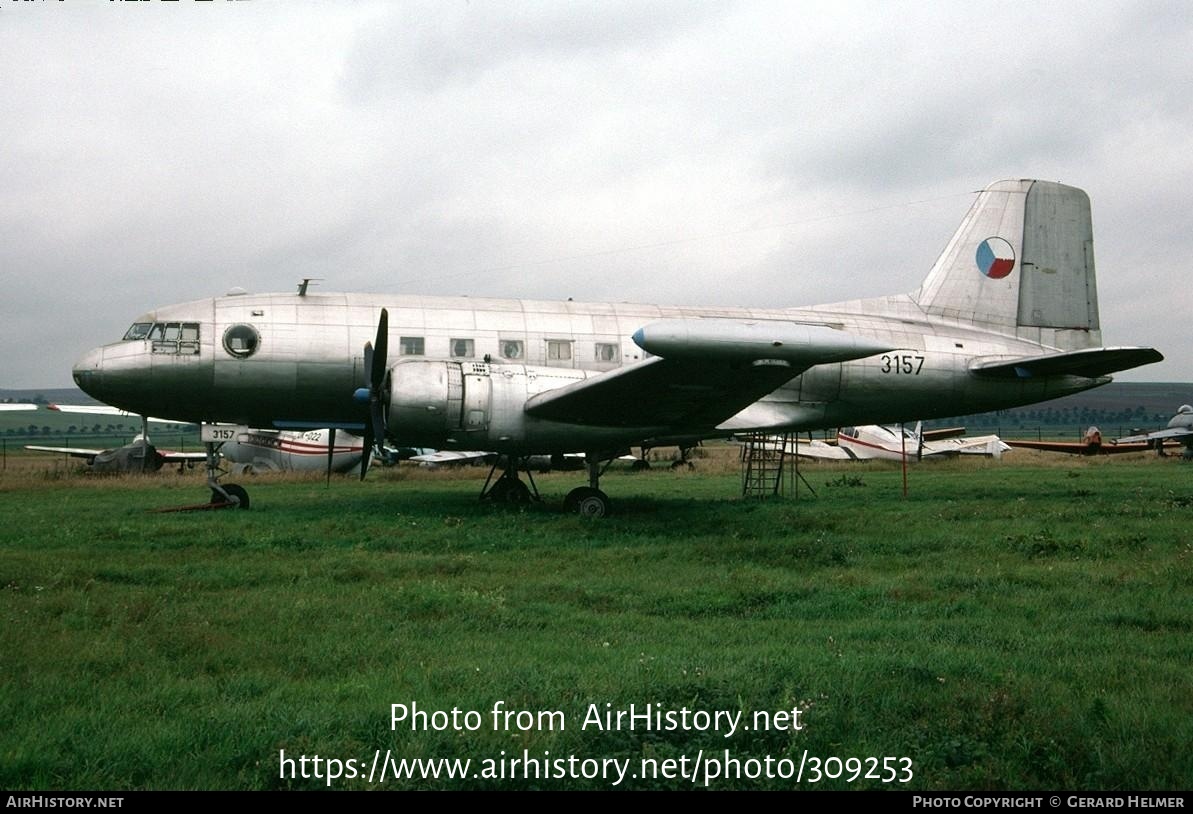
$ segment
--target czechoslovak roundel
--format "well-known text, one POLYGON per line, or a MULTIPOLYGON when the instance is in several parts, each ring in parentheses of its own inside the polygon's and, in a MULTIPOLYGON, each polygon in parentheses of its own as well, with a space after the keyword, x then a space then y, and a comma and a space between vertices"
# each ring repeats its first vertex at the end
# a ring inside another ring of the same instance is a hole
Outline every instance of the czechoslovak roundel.
POLYGON ((977 265, 982 274, 991 279, 1002 279, 1009 275, 1015 266, 1015 254, 1011 245, 1005 240, 999 237, 990 237, 983 241, 978 247, 976 254, 977 265))

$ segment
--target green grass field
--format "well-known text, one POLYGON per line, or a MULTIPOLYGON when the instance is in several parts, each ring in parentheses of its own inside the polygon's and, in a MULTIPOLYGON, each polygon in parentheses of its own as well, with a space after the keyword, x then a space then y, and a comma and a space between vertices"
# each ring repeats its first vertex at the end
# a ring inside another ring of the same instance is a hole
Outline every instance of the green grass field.
MULTIPOLYGON (((609 474, 603 482, 617 515, 594 521, 566 515, 557 506, 580 472, 537 478, 551 505, 518 510, 478 504, 478 471, 453 474, 374 470, 367 481, 259 477, 248 481, 253 510, 157 515, 145 509, 204 500, 201 477, 177 474, 97 480, 54 462, 20 458, 0 476, 0 722, 0 788, 324 788, 322 778, 280 777, 281 755, 357 760, 363 776, 374 757, 472 759, 465 779, 386 779, 381 788, 610 788, 610 779, 493 779, 479 776, 483 759, 518 757, 630 760, 622 788, 691 788, 687 777, 632 777, 643 761, 731 755, 736 760, 910 757, 913 789, 1189 789, 1193 783, 1193 545, 1187 530, 1193 505, 1193 467, 1143 456, 1130 460, 1046 459, 1016 452, 1001 462, 961 461, 913 467, 910 497, 902 499, 899 469, 875 464, 803 467, 819 498, 743 502, 732 466, 705 459, 696 473, 609 474), (802 730, 715 732, 581 729, 588 705, 745 712, 800 709, 802 730), (478 731, 391 729, 391 704, 481 713, 478 731), (490 711, 499 700, 509 710, 562 711, 566 728, 494 731, 490 711)), ((793 788, 792 778, 715 778, 712 788, 793 788)), ((809 779, 802 788, 879 788, 881 779, 809 779)), ((370 788, 366 778, 344 776, 332 788, 370 788)))

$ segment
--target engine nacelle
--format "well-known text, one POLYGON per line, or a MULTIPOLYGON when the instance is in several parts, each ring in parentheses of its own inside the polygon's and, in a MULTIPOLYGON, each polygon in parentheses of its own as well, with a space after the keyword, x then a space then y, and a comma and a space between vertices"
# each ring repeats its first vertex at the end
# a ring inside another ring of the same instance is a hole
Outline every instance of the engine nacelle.
POLYGON ((549 454, 626 448, 632 441, 623 428, 582 426, 535 418, 525 414, 525 405, 532 396, 584 380, 599 373, 566 368, 496 365, 478 362, 451 362, 403 360, 392 366, 388 426, 392 440, 413 446, 526 454, 549 454))
POLYGON ((391 367, 391 379, 388 426, 393 439, 410 445, 498 451, 533 446, 535 451, 549 451, 563 447, 570 451, 578 448, 574 427, 528 418, 523 408, 530 396, 586 379, 592 373, 574 369, 491 364, 476 362, 451 362, 403 360, 391 367))

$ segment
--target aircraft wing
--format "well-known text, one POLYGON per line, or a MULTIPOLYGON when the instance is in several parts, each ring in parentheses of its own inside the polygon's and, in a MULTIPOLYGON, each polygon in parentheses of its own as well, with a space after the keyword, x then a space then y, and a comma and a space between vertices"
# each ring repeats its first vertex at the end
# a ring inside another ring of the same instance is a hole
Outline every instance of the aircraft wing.
POLYGON ((1010 359, 999 358, 972 362, 970 368, 976 375, 993 378, 1031 378, 1036 376, 1071 375, 1089 378, 1097 378, 1116 372, 1164 360, 1162 354, 1152 348, 1124 347, 1095 348, 1010 359))
POLYGON ((634 342, 656 358, 536 395, 527 401, 525 412, 539 418, 594 426, 714 428, 814 365, 860 358, 893 349, 890 345, 824 326, 771 321, 752 321, 711 318, 707 319, 664 319, 645 326, 633 335, 634 342))
POLYGON ((525 412, 535 417, 578 424, 626 427, 667 427, 676 426, 713 428, 802 372, 787 365, 734 366, 727 363, 705 364, 656 358, 643 363, 624 368, 534 396, 526 403, 525 412))
POLYGON ((1100 445, 1078 442, 1008 440, 1004 442, 1014 448, 1031 449, 1042 451, 1057 452, 1076 454, 1116 454, 1145 451, 1151 447, 1146 443, 1131 444, 1113 443, 1104 443, 1100 445))
POLYGON ((163 462, 170 463, 206 462, 206 452, 179 452, 163 450, 157 450, 163 462))
POLYGON ((856 456, 841 447, 818 440, 803 441, 796 445, 791 443, 788 447, 788 451, 796 453, 801 457, 822 460, 857 460, 856 456))
POLYGON ((1140 435, 1130 436, 1118 439, 1115 444, 1146 442, 1158 440, 1176 440, 1193 436, 1193 429, 1186 427, 1175 427, 1140 435))
POLYGON ((949 438, 941 440, 925 441, 922 446, 922 456, 957 454, 985 454, 999 456, 1012 448, 997 435, 991 435, 957 438, 949 438))
POLYGON ((421 464, 438 465, 468 463, 483 460, 495 453, 483 451, 459 450, 439 450, 425 454, 410 456, 407 460, 421 464))
POLYGON ((74 457, 85 459, 90 461, 106 450, 100 449, 54 447, 30 445, 26 445, 25 449, 35 451, 64 454, 74 457))
MULTIPOLYGON (((107 405, 85 405, 49 404, 46 409, 57 412, 115 416, 139 420, 141 416, 107 405)), ((165 419, 154 417, 147 417, 148 422, 175 424, 184 424, 188 422, 165 419)))

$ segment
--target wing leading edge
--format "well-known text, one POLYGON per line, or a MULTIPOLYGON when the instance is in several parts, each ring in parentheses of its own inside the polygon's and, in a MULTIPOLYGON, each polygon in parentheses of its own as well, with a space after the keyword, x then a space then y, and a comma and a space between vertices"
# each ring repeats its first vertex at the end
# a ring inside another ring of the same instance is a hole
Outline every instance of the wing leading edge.
POLYGON ((676 320, 652 322, 634 334, 634 342, 657 358, 534 396, 525 404, 526 413, 537 418, 586 425, 625 427, 676 427, 712 429, 814 365, 860 358, 894 349, 888 345, 825 326, 776 322, 721 319, 676 320))

